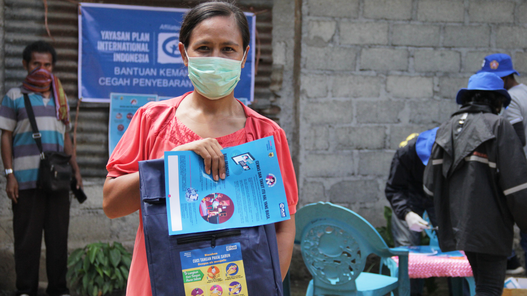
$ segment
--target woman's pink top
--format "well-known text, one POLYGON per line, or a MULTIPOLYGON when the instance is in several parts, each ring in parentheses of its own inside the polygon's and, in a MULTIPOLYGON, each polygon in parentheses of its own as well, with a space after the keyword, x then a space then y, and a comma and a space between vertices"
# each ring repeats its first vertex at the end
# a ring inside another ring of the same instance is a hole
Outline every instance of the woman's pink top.
MULTIPOLYGON (((138 171, 138 162, 144 160, 163 158, 165 151, 169 151, 180 145, 202 139, 191 130, 176 119, 176 110, 180 103, 190 92, 182 96, 164 101, 150 103, 140 108, 134 116, 127 130, 115 148, 107 164, 108 177, 117 177, 138 171)), ((241 144, 268 136, 274 136, 277 153, 286 192, 290 214, 295 214, 298 200, 298 193, 296 179, 287 141, 284 131, 274 122, 240 103, 243 107, 246 115, 246 123, 244 128, 233 133, 216 139, 223 148, 241 144)), ((148 268, 141 214, 135 242, 132 261, 127 286, 127 296, 147 296, 152 295, 148 268)))

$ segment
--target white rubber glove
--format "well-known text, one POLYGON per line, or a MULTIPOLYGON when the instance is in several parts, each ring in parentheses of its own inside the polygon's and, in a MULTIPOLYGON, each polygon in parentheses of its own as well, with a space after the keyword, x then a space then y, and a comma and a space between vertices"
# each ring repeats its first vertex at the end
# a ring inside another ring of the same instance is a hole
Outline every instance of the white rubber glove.
POLYGON ((417 214, 411 211, 407 213, 405 217, 405 221, 407 222, 409 229, 416 232, 420 232, 424 230, 424 229, 428 229, 429 227, 428 223, 424 220, 417 214))

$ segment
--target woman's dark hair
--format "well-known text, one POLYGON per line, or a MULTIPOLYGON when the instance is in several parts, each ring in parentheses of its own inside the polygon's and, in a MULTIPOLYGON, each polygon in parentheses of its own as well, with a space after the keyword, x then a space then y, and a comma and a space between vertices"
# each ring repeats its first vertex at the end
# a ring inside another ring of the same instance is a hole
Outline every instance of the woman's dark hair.
POLYGON ((52 45, 44 41, 36 41, 26 46, 26 47, 23 52, 23 60, 27 63, 29 63, 32 57, 32 53, 34 52, 43 53, 50 53, 52 57, 52 64, 55 65, 57 57, 56 52, 52 45))
POLYGON ((191 34, 193 30, 198 24, 207 19, 217 16, 223 16, 227 17, 234 16, 242 37, 243 45, 243 51, 249 45, 250 39, 250 32, 247 19, 244 13, 236 5, 226 2, 206 2, 198 5, 189 11, 185 16, 180 29, 179 41, 187 48, 189 44, 191 34))
POLYGON ((493 112, 498 113, 501 109, 505 100, 504 96, 497 92, 492 91, 474 90, 467 90, 461 99, 462 105, 473 104, 486 105, 490 106, 493 112))

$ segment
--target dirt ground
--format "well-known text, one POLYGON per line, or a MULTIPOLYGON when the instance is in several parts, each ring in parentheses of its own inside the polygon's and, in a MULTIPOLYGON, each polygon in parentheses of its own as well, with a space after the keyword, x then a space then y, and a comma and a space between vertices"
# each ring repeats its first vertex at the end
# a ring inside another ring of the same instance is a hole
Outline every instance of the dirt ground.
MULTIPOLYGON (((434 292, 428 292, 426 287, 424 288, 422 296, 442 296, 449 295, 448 283, 446 278, 435 278, 428 280, 435 284, 434 292)), ((291 282, 291 296, 305 296, 307 288, 309 281, 307 280, 296 280, 291 282)))
MULTIPOLYGON (((429 285, 428 287, 425 285, 422 296, 449 296, 449 291, 447 278, 432 278, 428 279, 426 284, 429 285)), ((305 296, 306 291, 309 281, 310 280, 295 280, 291 282, 291 296, 305 296)), ((525 273, 514 277, 526 277, 525 273)), ((510 277, 508 274, 506 278, 510 277)))

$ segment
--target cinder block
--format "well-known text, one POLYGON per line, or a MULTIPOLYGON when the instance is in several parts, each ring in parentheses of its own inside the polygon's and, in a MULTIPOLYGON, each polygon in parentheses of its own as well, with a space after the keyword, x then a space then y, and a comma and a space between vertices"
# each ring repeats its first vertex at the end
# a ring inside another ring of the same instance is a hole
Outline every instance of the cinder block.
MULTIPOLYGON (((383 214, 384 210, 384 206, 389 206, 388 202, 385 197, 384 191, 384 187, 379 190, 380 198, 373 204, 368 204, 368 206, 361 205, 357 205, 356 211, 365 219, 375 227, 386 226, 387 224, 383 214)), ((380 182, 384 185, 385 181, 381 179, 380 182)), ((353 209, 356 207, 354 206, 351 208, 353 209)))
POLYGON ((455 98, 451 98, 453 99, 444 100, 440 100, 439 105, 439 111, 440 109, 439 116, 439 122, 440 124, 449 120, 450 119, 452 114, 458 110, 460 106, 458 105, 457 104, 455 98))
POLYGON ((399 20, 410 20, 412 16, 412 0, 369 0, 364 2, 364 7, 363 16, 366 18, 378 19, 399 20))
POLYGON ((467 47, 471 48, 476 47, 489 47, 490 41, 490 30, 489 26, 485 25, 479 25, 475 26, 445 26, 443 45, 451 47, 467 47))
POLYGON ((384 100, 366 101, 357 102, 356 105, 357 110, 356 115, 357 122, 362 123, 397 123, 401 120, 399 118, 399 114, 404 108, 404 102, 400 101, 384 100))
POLYGON ((303 50, 304 61, 306 70, 326 70, 339 71, 346 70, 351 71, 355 69, 355 59, 356 55, 355 50, 350 48, 328 47, 320 48, 312 47, 308 47, 303 50))
POLYGON ((410 123, 413 123, 422 125, 426 125, 430 124, 439 125, 450 118, 450 115, 458 109, 458 107, 455 103, 455 98, 452 98, 452 100, 426 100, 413 102, 410 106, 410 123))
POLYGON ((390 140, 389 149, 396 150, 401 142, 405 141, 407 137, 413 133, 420 133, 424 131, 428 130, 437 126, 436 124, 418 125, 399 125, 390 127, 390 140))
POLYGON ((305 179, 302 188, 300 188, 300 192, 299 197, 300 195, 299 204, 304 205, 320 201, 326 201, 324 184, 321 182, 312 181, 309 179, 305 179))
POLYGON ((527 47, 527 28, 521 27, 504 26, 500 26, 496 31, 496 46, 500 48, 520 48, 527 47))
POLYGON ((432 124, 439 125, 441 121, 439 116, 440 110, 439 101, 431 99, 427 100, 415 101, 410 104, 410 123, 421 124, 432 124))
POLYGON ((432 25, 399 24, 397 25, 393 25, 392 40, 393 45, 413 46, 438 46, 440 38, 440 26, 432 25))
POLYGON ((385 144, 386 132, 385 133, 386 128, 383 126, 360 126, 356 127, 341 127, 335 129, 336 147, 337 150, 364 149, 383 149, 385 144))
POLYGON ((516 10, 517 12, 518 22, 524 24, 522 23, 527 23, 527 2, 522 2, 522 3, 518 5, 516 10))
POLYGON ((518 71, 522 75, 524 75, 524 73, 527 73, 527 53, 525 52, 516 52, 514 58, 513 56, 513 61, 514 69, 518 71))
POLYGON ((301 89, 302 93, 306 95, 309 98, 323 98, 327 97, 328 89, 328 79, 327 75, 304 74, 301 78, 301 89))
POLYGON ((514 20, 514 9, 515 5, 514 1, 506 0, 499 1, 489 0, 476 0, 474 1, 470 1, 470 5, 468 10, 469 18, 470 22, 493 23, 512 23, 514 20))
POLYGON ((339 76, 336 75, 332 77, 333 82, 332 93, 333 97, 337 98, 356 97, 363 97, 372 98, 379 97, 381 88, 383 87, 383 80, 381 77, 369 76, 349 75, 345 75, 339 76))
POLYGON ((357 18, 359 14, 359 0, 308 0, 306 4, 307 4, 308 15, 315 16, 340 17, 345 18, 357 18))
MULTIPOLYGON (((471 75, 474 74, 482 68, 485 56, 495 53, 497 52, 483 51, 471 51, 473 52, 468 52, 465 56, 463 64, 463 72, 468 73, 471 75)), ((468 79, 467 82, 468 84, 468 79)))
POLYGON ((305 177, 344 177, 353 175, 353 161, 351 153, 327 154, 322 154, 306 153, 306 156, 299 170, 304 171, 305 177))
POLYGON ((287 49, 287 45, 286 41, 276 42, 277 41, 273 42, 273 50, 272 55, 273 61, 273 65, 277 66, 280 65, 286 65, 287 55, 286 56, 287 49))
POLYGON ((330 145, 329 140, 329 132, 327 126, 313 126, 308 130, 304 141, 306 150, 325 150, 329 149, 330 145))
POLYGON ((452 99, 456 97, 458 91, 462 88, 466 88, 468 83, 468 76, 467 78, 447 77, 440 77, 439 80, 439 95, 446 98, 452 99))
POLYGON ((356 44, 379 45, 384 45, 388 44, 388 23, 368 22, 340 22, 340 44, 356 44))
POLYGON ((360 203, 371 203, 377 201, 379 198, 379 186, 376 180, 349 180, 347 181, 342 181, 337 183, 332 186, 329 191, 330 201, 334 203, 347 203, 351 204, 360 203))
POLYGON ((303 113, 303 117, 306 122, 313 124, 321 124, 325 123, 332 124, 343 124, 352 122, 353 107, 351 101, 341 101, 330 100, 326 101, 318 102, 310 101, 305 104, 303 113))
POLYGON ((389 172, 391 161, 393 157, 393 152, 373 151, 363 151, 359 153, 359 175, 368 175, 387 176, 389 172))
POLYGON ((308 26, 308 39, 318 39, 326 43, 332 39, 336 29, 336 21, 309 21, 308 26))
POLYGON ((414 54, 414 69, 418 72, 459 72, 461 65, 461 56, 460 52, 453 51, 449 50, 432 50, 425 49, 421 50, 416 50, 414 54))
POLYGON ((408 51, 405 49, 377 48, 366 48, 362 50, 360 61, 360 70, 369 70, 384 71, 397 70, 404 71, 408 70, 408 51))
POLYGON ((419 1, 418 4, 417 19, 421 21, 428 22, 464 22, 464 11, 465 13, 464 2, 461 0, 427 0, 425 1, 419 1))
POLYGON ((273 3, 273 12, 272 16, 273 22, 273 28, 272 35, 273 41, 285 41, 294 39, 294 29, 295 18, 290 16, 293 16, 295 12, 295 5, 294 1, 278 1, 273 3))
POLYGON ((432 97, 433 93, 433 79, 428 77, 416 76, 417 77, 405 76, 388 76, 387 81, 387 90, 393 97, 410 98, 425 98, 432 97))

